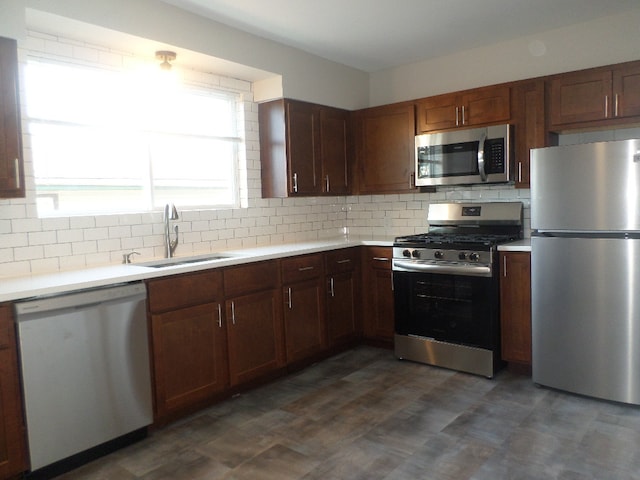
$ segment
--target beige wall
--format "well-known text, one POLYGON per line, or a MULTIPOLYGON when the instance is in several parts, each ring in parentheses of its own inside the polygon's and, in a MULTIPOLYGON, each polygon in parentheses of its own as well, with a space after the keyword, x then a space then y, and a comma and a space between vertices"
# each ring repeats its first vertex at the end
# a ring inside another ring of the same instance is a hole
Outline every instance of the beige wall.
POLYGON ((21 39, 25 36, 25 9, 30 8, 88 23, 129 34, 191 50, 275 73, 282 76, 283 92, 285 96, 354 110, 368 105, 368 75, 364 72, 335 63, 289 47, 254 36, 181 10, 157 0, 0 0, 0 35, 21 39))
POLYGON ((548 31, 538 35, 525 37, 444 57, 412 64, 370 74, 370 105, 379 105, 516 80, 640 59, 640 8, 624 14, 606 17, 590 22, 548 31))

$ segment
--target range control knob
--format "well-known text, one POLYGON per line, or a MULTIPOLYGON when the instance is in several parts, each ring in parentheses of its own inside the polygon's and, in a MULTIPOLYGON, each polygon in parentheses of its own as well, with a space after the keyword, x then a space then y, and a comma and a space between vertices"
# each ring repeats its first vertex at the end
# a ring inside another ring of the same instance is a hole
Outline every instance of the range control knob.
POLYGON ((465 252, 459 252, 458 256, 459 260, 465 260, 467 257, 467 253, 465 252))
POLYGON ((411 257, 411 251, 409 249, 405 249, 404 251, 403 249, 402 255, 405 257, 411 257))
POLYGON ((420 251, 418 250, 413 250, 412 255, 413 258, 415 258, 419 259, 420 257, 420 251))
POLYGON ((477 262, 479 259, 479 254, 474 252, 469 254, 469 260, 475 262, 477 262))
POLYGON ((441 250, 436 250, 434 253, 434 257, 437 259, 443 259, 444 257, 444 252, 440 251, 441 250))

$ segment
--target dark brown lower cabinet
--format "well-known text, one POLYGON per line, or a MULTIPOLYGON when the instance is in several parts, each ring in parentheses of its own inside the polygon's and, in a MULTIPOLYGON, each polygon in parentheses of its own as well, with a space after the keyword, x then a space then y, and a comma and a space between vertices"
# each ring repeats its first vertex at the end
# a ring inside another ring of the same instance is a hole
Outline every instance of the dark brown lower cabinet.
POLYGON ((334 347, 349 344, 359 337, 361 328, 360 307, 360 281, 359 276, 360 268, 359 248, 346 248, 325 253, 326 281, 326 310, 328 347, 334 347))
POLYGON ((323 258, 322 254, 312 254, 282 259, 283 301, 286 351, 288 364, 294 363, 311 358, 326 349, 326 335, 324 273, 323 258))
POLYGON ((0 305, 0 478, 4 479, 14 477, 27 469, 26 434, 22 406, 22 399, 20 386, 15 329, 10 304, 0 305))
POLYGON ((502 359, 531 368, 531 351, 532 347, 531 338, 531 265, 529 252, 500 252, 500 290, 502 359))
POLYGON ((282 299, 280 289, 280 277, 279 262, 272 260, 231 267, 224 270, 225 306, 226 313, 230 382, 232 387, 264 377, 284 367, 285 363, 284 342, 282 319, 282 299))
POLYGON ((232 298, 226 301, 227 330, 228 334, 229 367, 231 386, 236 386, 261 377, 277 370, 285 365, 283 346, 282 317, 279 291, 275 289, 270 289, 232 298))
POLYGON ((363 333, 365 339, 389 346, 392 345, 394 333, 394 308, 392 267, 392 247, 363 247, 362 265, 363 333))
POLYGON ((163 418, 173 412, 211 399, 216 394, 224 391, 228 386, 228 367, 226 347, 226 333, 219 308, 221 303, 211 303, 151 315, 154 362, 156 412, 157 418, 163 418))
POLYGON ((156 423, 162 423, 178 415, 205 405, 228 388, 227 342, 223 314, 222 272, 216 270, 162 278, 148 282, 149 304, 151 324, 151 337, 156 423))

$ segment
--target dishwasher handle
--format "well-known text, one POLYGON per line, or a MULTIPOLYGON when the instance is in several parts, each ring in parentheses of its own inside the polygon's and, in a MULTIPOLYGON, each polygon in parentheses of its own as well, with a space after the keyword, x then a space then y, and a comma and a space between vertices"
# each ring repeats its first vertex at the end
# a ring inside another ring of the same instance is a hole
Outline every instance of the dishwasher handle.
POLYGON ((134 297, 146 298, 146 288, 143 282, 134 283, 103 287, 75 292, 36 298, 24 301, 18 301, 14 303, 15 307, 16 319, 18 322, 29 319, 33 315, 39 316, 43 313, 72 308, 76 308, 97 305, 107 302, 118 301, 134 297))

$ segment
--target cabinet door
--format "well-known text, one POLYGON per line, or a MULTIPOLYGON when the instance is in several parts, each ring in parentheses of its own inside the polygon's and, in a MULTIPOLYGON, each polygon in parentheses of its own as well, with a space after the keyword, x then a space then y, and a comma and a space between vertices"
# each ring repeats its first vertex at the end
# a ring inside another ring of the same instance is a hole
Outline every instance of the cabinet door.
POLYGON ((513 87, 514 120, 515 128, 515 148, 516 188, 530 188, 530 149, 546 146, 546 137, 544 113, 544 80, 537 81, 523 82, 513 87))
POLYGON ((281 297, 278 290, 271 289, 232 298, 226 300, 226 309, 230 381, 233 386, 261 377, 284 366, 284 351, 282 325, 281 297))
POLYGON ((329 346, 337 345, 348 342, 357 336, 356 311, 356 280, 353 270, 341 273, 336 273, 329 276, 327 280, 327 334, 329 346))
POLYGON ((348 136, 349 124, 349 112, 344 110, 322 107, 320 111, 320 126, 322 173, 322 192, 330 194, 349 194, 348 136))
POLYGON ((449 95, 442 95, 426 98, 417 102, 416 106, 417 110, 417 130, 422 133, 439 130, 454 128, 462 124, 462 113, 460 99, 454 93, 449 95))
POLYGON ((414 190, 415 186, 414 170, 415 154, 415 132, 414 109, 413 104, 399 104, 358 111, 354 118, 355 139, 359 181, 359 193, 374 193, 405 192, 414 190))
POLYGON ((25 197, 22 147, 21 126, 18 91, 18 76, 17 45, 15 40, 0 37, 0 198, 25 197))
POLYGON ((320 118, 318 106, 302 102, 286 101, 287 113, 286 117, 287 127, 287 152, 289 172, 289 194, 319 194, 322 190, 321 177, 320 140, 320 118))
POLYGON ((8 478, 27 470, 26 449, 26 437, 19 377, 15 328, 11 314, 11 306, 1 304, 0 309, 0 478, 8 478))
POLYGON ((307 359, 320 352, 325 348, 326 344, 324 300, 323 301, 324 291, 322 278, 316 278, 284 286, 284 320, 287 364, 307 359))
POLYGON ((161 418, 172 412, 198 405, 227 388, 228 380, 226 337, 222 316, 222 306, 218 303, 211 303, 177 310, 151 316, 154 365, 154 372, 157 416, 161 418))
POLYGON ((621 117, 640 116, 640 65, 636 64, 628 66, 622 67, 613 71, 614 109, 614 117, 621 117))
POLYGON ((501 122, 508 122, 511 116, 510 99, 510 88, 506 86, 481 88, 466 92, 462 96, 461 104, 464 108, 463 125, 468 126, 476 126, 501 122))
POLYGON ((526 365, 531 365, 531 283, 530 254, 526 252, 502 252, 500 256, 501 264, 500 294, 501 304, 501 321, 502 355, 503 360, 510 362, 515 362, 526 365))
POLYGON ((364 334, 365 338, 387 342, 392 341, 394 333, 394 309, 393 286, 391 266, 392 251, 391 247, 369 247, 364 249, 363 268, 363 312, 364 316, 363 323, 364 334))
POLYGON ((612 80, 611 70, 596 70, 566 74, 551 79, 550 90, 550 116, 551 126, 556 126, 604 119, 610 117, 611 106, 612 80))

